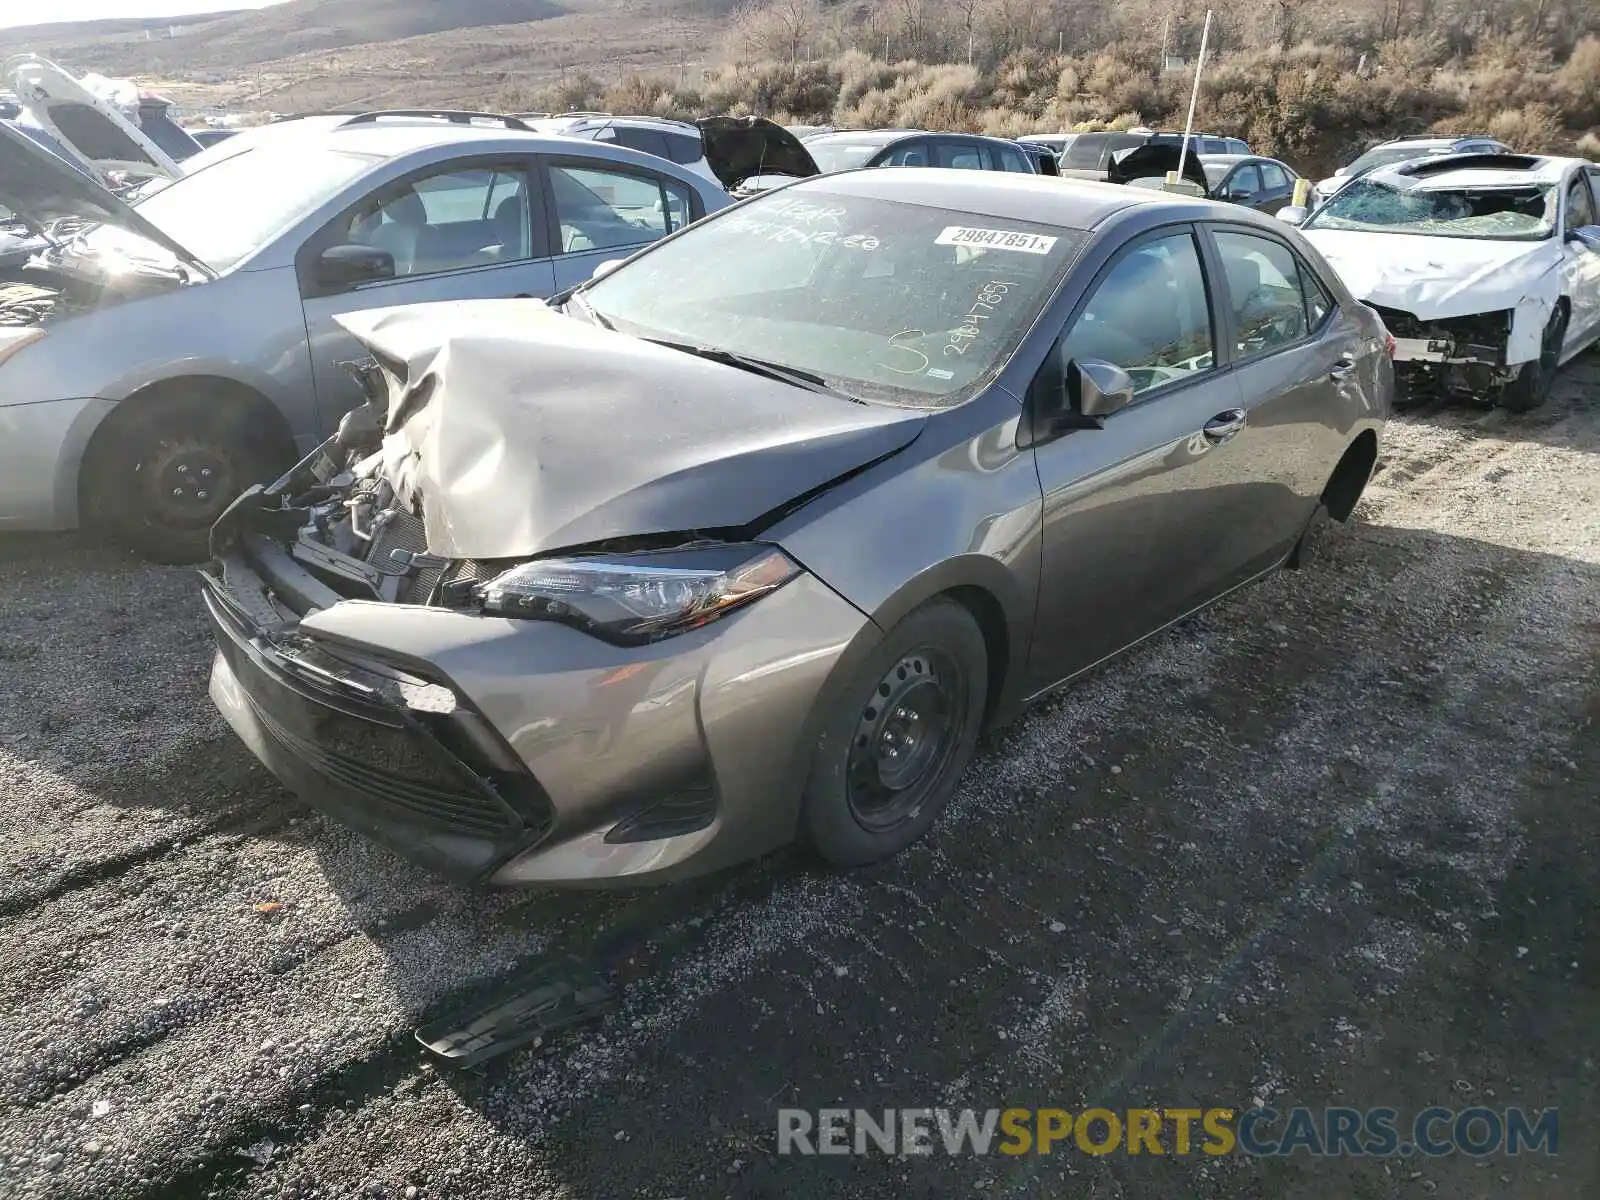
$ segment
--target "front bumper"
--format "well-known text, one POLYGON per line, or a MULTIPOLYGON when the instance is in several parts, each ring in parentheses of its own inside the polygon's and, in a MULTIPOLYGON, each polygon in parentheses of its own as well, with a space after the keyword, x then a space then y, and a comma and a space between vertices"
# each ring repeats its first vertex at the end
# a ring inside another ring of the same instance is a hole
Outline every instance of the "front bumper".
POLYGON ((709 871, 773 849, 794 837, 804 777, 831 677, 841 658, 877 641, 877 630, 864 616, 809 574, 705 629, 643 647, 619 648, 555 623, 487 617, 414 605, 339 600, 297 621, 270 598, 317 582, 286 556, 231 554, 206 578, 205 595, 219 643, 211 684, 212 698, 238 735, 282 782, 308 802, 410 859, 459 881, 521 886, 596 886, 658 882, 709 871))
POLYGON ((0 406, 0 530, 64 530, 78 527, 78 476, 83 454, 95 429, 116 405, 110 401, 98 399, 68 399, 0 406))

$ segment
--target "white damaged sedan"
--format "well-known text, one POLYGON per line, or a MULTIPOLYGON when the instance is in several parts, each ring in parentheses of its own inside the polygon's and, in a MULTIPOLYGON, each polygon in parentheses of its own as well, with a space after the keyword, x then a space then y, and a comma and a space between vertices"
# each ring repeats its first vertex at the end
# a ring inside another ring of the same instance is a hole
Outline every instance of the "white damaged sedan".
POLYGON ((1548 396, 1557 368, 1600 338, 1600 167, 1577 159, 1499 154, 1470 154, 1428 158, 1378 169, 1349 184, 1309 216, 1288 208, 1281 215, 1301 229, 1357 297, 1376 308, 1396 341, 1396 364, 1402 399, 1422 400, 1443 394, 1471 395, 1521 412, 1536 407, 1548 396))

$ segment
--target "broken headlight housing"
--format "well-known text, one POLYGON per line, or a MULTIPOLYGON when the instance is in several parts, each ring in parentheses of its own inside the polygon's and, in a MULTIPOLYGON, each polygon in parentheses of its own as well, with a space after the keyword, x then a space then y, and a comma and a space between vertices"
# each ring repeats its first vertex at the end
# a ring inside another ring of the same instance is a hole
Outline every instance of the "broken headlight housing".
POLYGON ((654 641, 700 627, 779 588, 800 573, 800 568, 778 548, 759 544, 733 545, 718 544, 667 551, 541 559, 518 565, 476 588, 474 595, 485 614, 559 621, 615 643, 636 644, 654 641))

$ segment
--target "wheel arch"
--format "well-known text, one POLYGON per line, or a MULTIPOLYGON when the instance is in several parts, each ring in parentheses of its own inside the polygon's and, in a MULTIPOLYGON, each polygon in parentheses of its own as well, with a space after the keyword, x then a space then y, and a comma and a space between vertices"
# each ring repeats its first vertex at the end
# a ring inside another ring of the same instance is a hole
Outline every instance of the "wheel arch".
POLYGON ((1322 492, 1321 500, 1330 517, 1341 522, 1347 521, 1353 513, 1376 466, 1378 446, 1377 434, 1371 429, 1364 429, 1348 446, 1322 492))
POLYGON ((1004 719, 1015 707, 1017 683, 1022 677, 1022 658, 1027 651, 1035 598, 1026 594, 1012 569, 989 555, 969 554, 944 561, 915 576, 890 595, 871 615, 876 626, 887 632, 914 610, 938 598, 946 598, 962 606, 973 617, 983 636, 988 657, 988 684, 985 712, 985 727, 1004 719))
POLYGON ((221 375, 198 374, 170 377, 142 385, 117 403, 90 437, 79 464, 76 490, 81 524, 86 526, 102 524, 101 514, 97 512, 95 489, 97 469, 116 442, 120 431, 156 401, 190 398, 230 409, 269 450, 275 460, 286 465, 294 460, 297 446, 288 422, 277 405, 259 390, 236 379, 221 375))

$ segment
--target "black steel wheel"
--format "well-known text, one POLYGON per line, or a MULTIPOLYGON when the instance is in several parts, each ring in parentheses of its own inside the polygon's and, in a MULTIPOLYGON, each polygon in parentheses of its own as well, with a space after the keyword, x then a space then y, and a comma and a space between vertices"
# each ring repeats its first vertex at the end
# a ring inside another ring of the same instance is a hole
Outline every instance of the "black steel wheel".
POLYGON ((118 407, 96 439, 83 465, 90 520, 108 530, 115 538, 156 562, 193 563, 207 557, 210 528, 230 502, 251 484, 265 481, 280 464, 269 440, 237 410, 201 393, 185 389, 118 407))
POLYGON ((832 706, 813 763, 806 790, 804 822, 810 841, 827 860, 855 866, 889 857, 921 836, 946 806, 974 751, 987 696, 988 662, 982 634, 970 612, 951 600, 937 599, 910 614, 891 631, 832 706))

